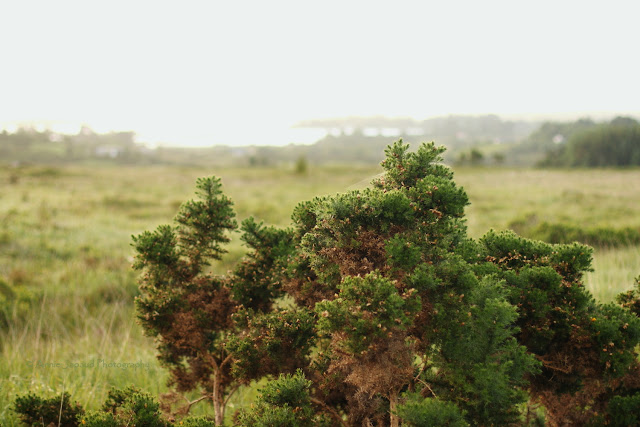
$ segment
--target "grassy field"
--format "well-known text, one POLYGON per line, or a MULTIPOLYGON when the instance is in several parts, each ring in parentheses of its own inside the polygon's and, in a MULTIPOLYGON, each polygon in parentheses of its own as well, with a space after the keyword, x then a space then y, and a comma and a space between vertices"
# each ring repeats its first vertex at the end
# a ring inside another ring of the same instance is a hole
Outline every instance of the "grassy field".
MULTIPOLYGON (((69 391, 74 399, 89 408, 98 408, 111 386, 137 385, 156 395, 166 390, 166 373, 155 360, 154 343, 143 335, 135 320, 132 300, 137 293, 136 274, 130 267, 132 259, 131 236, 171 221, 181 203, 192 197, 197 176, 220 175, 226 193, 234 200, 239 221, 251 215, 268 223, 287 227, 294 205, 313 196, 363 188, 382 170, 378 167, 312 167, 306 175, 296 175, 293 170, 264 168, 244 169, 218 169, 171 167, 32 167, 0 169, 0 308, 6 311, 0 318, 0 425, 9 426, 16 424, 10 407, 16 394, 31 391, 42 393, 69 391), (3 303, 9 297, 18 304, 3 303)), ((640 227, 640 170, 593 170, 563 171, 492 169, 456 169, 456 181, 466 189, 472 202, 467 211, 469 232, 476 239, 490 229, 505 229, 514 220, 533 215, 550 222, 566 222, 583 226, 640 227)), ((640 247, 597 248, 594 259, 594 272, 587 275, 584 283, 600 301, 609 301, 618 293, 632 287, 634 277, 640 275, 640 247)), ((222 274, 242 256, 243 249, 236 237, 230 245, 227 259, 213 267, 222 274)), ((250 391, 238 394, 233 404, 240 407, 250 399, 250 391)))

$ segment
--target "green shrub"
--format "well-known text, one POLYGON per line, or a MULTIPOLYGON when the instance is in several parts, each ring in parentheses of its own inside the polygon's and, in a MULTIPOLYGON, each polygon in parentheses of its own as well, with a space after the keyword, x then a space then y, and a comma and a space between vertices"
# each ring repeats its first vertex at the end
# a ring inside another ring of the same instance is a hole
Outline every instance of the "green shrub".
POLYGON ((208 268, 212 260, 219 260, 226 251, 222 245, 231 241, 227 234, 237 228, 232 201, 222 193, 220 179, 212 177, 197 180, 197 198, 182 205, 175 220, 176 226, 162 225, 152 232, 147 231, 132 238, 137 255, 134 267, 144 272, 140 280, 140 296, 136 298, 138 317, 146 333, 157 340, 160 361, 171 370, 170 382, 179 392, 200 389, 214 405, 216 424, 222 424, 228 396, 240 386, 265 375, 292 371, 306 364, 314 336, 310 310, 280 310, 275 308, 275 300, 281 296, 281 271, 287 267, 287 259, 294 250, 293 231, 264 226, 249 218, 242 223, 242 240, 251 250, 228 276, 210 275, 208 268))
POLYGON ((404 403, 398 405, 398 414, 403 421, 403 425, 418 427, 430 427, 434 426, 461 427, 469 426, 469 424, 465 419, 465 412, 452 402, 444 402, 434 398, 423 398, 418 394, 406 394, 404 403))
MULTIPOLYGON (((135 237, 136 267, 144 271, 137 305, 140 319, 148 334, 158 339, 160 360, 171 369, 173 385, 180 391, 199 388, 213 405, 217 424, 223 421, 226 399, 237 387, 255 379, 304 369, 305 374, 283 375, 267 385, 253 408, 243 411, 238 419, 241 425, 313 425, 326 421, 398 426, 405 416, 408 423, 426 422, 483 425, 512 425, 522 421, 522 409, 529 399, 544 406, 549 424, 585 425, 602 416, 605 423, 613 420, 607 412, 614 396, 626 398, 640 391, 635 377, 640 370, 636 348, 640 341, 640 320, 631 310, 635 294, 621 306, 597 304, 582 282, 585 272, 591 271, 592 249, 582 244, 552 244, 521 237, 512 232, 490 232, 477 241, 468 236, 463 217, 468 195, 454 183, 452 171, 441 164, 444 148, 425 143, 412 153, 400 140, 386 149, 385 174, 373 182, 372 188, 323 197, 299 204, 293 212, 293 228, 280 229, 245 220, 242 225, 243 239, 251 251, 226 277, 208 274, 209 260, 222 258, 228 232, 236 229, 231 201, 222 194, 220 181, 215 176, 197 181, 199 200, 184 203, 176 218, 177 226, 163 226, 135 237), (422 397, 402 398, 406 389, 418 391, 422 397)), ((554 241, 572 240, 580 229, 544 226, 538 231, 554 241)), ((604 242, 604 231, 592 235, 604 242)))
POLYGON ((154 427, 169 427, 171 424, 164 417, 160 411, 159 404, 150 394, 143 392, 132 386, 122 389, 115 389, 110 390, 101 411, 90 411, 79 419, 82 425, 87 425, 111 427, 137 426, 154 427))
POLYGON ((305 156, 299 156, 295 163, 295 174, 300 175, 306 175, 308 172, 308 162, 305 156))
POLYGON ((70 394, 66 392, 49 398, 43 398, 34 394, 30 393, 26 395, 16 397, 14 404, 14 410, 18 415, 21 422, 29 426, 33 426, 52 425, 64 427, 75 427, 79 425, 79 417, 84 414, 84 410, 78 402, 72 403, 70 394))
POLYGON ((608 425, 617 427, 630 426, 636 426, 640 424, 640 393, 637 393, 631 396, 614 396, 609 403, 608 408, 608 413, 610 420, 608 425))
POLYGON ((640 342, 640 319, 628 309, 610 304, 598 305, 582 283, 583 273, 590 270, 592 249, 576 243, 569 245, 554 245, 522 238, 511 232, 490 232, 480 240, 480 246, 471 245, 466 251, 469 261, 476 259, 476 268, 479 274, 493 274, 504 280, 510 292, 509 301, 519 309, 517 340, 543 364, 540 373, 531 377, 527 388, 534 399, 544 403, 548 420, 559 424, 582 425, 588 424, 605 412, 610 399, 615 395, 624 396, 637 391, 636 378, 639 368, 637 346, 640 342))
POLYGON ((120 424, 113 413, 108 412, 88 411, 81 419, 81 425, 84 427, 120 427, 120 424))
POLYGON ((309 427, 329 425, 329 420, 325 418, 316 416, 311 404, 309 389, 312 383, 306 380, 302 372, 298 371, 295 375, 280 375, 278 379, 268 382, 262 390, 255 403, 251 408, 243 411, 238 416, 237 425, 249 427, 309 427))
POLYGON ((29 426, 34 426, 50 425, 66 427, 84 426, 93 427, 125 427, 129 426, 146 427, 169 427, 173 426, 200 427, 211 427, 216 426, 214 422, 203 417, 187 417, 175 423, 169 422, 160 411, 160 404, 149 394, 141 391, 135 387, 131 386, 124 389, 111 389, 103 406, 100 411, 86 411, 77 403, 71 404, 70 395, 65 393, 47 399, 31 394, 15 398, 14 410, 19 416, 21 422, 29 426))

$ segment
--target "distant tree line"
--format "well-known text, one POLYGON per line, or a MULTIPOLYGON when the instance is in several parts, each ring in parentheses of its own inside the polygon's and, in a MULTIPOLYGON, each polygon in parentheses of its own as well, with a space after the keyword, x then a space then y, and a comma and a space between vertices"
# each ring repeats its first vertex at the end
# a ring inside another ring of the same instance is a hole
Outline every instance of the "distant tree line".
POLYGON ((72 162, 91 160, 105 160, 123 163, 138 163, 148 158, 148 150, 135 142, 135 133, 130 131, 122 132, 97 133, 87 127, 82 127, 78 134, 61 134, 48 130, 40 131, 32 128, 24 127, 11 134, 6 131, 0 132, 0 158, 3 162, 16 163, 49 163, 72 162))
POLYGON ((549 151, 547 156, 541 165, 548 166, 591 167, 626 166, 640 166, 640 122, 634 119, 626 117, 618 117, 607 123, 592 126, 574 133, 566 142, 549 151))
POLYGON ((406 118, 364 117, 303 121, 299 127, 321 127, 332 131, 312 145, 260 146, 228 146, 220 145, 196 148, 168 147, 148 148, 136 142, 134 132, 114 132, 99 134, 86 127, 76 134, 66 135, 26 128, 20 129, 14 133, 0 132, 0 163, 40 163, 99 162, 255 167, 288 167, 295 173, 303 162, 307 166, 331 164, 377 164, 383 159, 382 152, 392 138, 400 137, 414 146, 423 141, 435 141, 449 148, 443 159, 449 164, 466 165, 569 167, 627 166, 640 164, 640 123, 633 118, 619 117, 603 124, 589 119, 580 119, 573 122, 544 122, 504 121, 493 115, 481 116, 451 116, 428 119, 422 121, 406 118), (390 137, 381 131, 391 128, 401 133, 390 137), (372 129, 380 132, 376 134, 366 131, 372 129))

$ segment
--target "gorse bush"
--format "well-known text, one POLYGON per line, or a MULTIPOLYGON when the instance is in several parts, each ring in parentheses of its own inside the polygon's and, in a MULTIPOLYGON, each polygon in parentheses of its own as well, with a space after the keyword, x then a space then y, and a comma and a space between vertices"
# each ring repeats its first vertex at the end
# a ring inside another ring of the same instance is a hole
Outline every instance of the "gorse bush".
POLYGON ((213 401, 217 423, 222 424, 225 402, 237 386, 265 376, 297 372, 296 377, 280 377, 281 386, 267 388, 269 398, 239 417, 241 423, 303 425, 318 416, 335 424, 399 425, 401 419, 419 426, 422 420, 459 424, 501 425, 522 423, 522 407, 528 401, 544 405, 549 422, 561 424, 612 420, 609 410, 621 399, 626 406, 640 389, 636 346, 640 340, 640 320, 631 310, 639 296, 630 293, 622 306, 597 304, 582 284, 583 273, 590 270, 592 250, 582 244, 556 245, 525 239, 511 232, 491 232, 476 242, 467 236, 464 218, 467 194, 454 183, 452 171, 440 163, 444 149, 426 143, 413 153, 400 141, 389 147, 382 165, 386 173, 369 188, 303 202, 293 211, 293 228, 278 229, 247 220, 242 224, 243 240, 252 251, 228 276, 209 276, 203 266, 223 254, 224 232, 235 228, 231 203, 221 192, 219 179, 209 178, 198 181, 200 201, 186 203, 178 214, 176 227, 163 226, 134 238, 138 256, 137 268, 144 270, 138 307, 142 323, 149 334, 159 339, 160 358, 173 372, 173 384, 184 391, 199 387, 205 400, 213 401), (310 397, 303 403, 275 404, 274 389, 284 396, 296 380, 310 397), (286 295, 292 308, 277 308, 275 301, 286 295))
POLYGON ((85 411, 78 402, 71 402, 71 398, 70 394, 65 392, 59 395, 48 398, 43 398, 31 393, 23 396, 19 396, 15 399, 14 410, 19 416, 20 421, 26 425, 31 426, 51 425, 65 427, 75 427, 79 425, 79 417, 83 415, 85 411))
POLYGON ((404 403, 398 406, 398 414, 401 418, 404 425, 419 427, 444 426, 451 427, 466 427, 470 425, 465 419, 465 414, 454 402, 445 402, 441 401, 436 398, 423 398, 419 393, 411 394, 409 393, 405 395, 404 403))
POLYGON ((310 389, 312 382, 305 379, 302 370, 293 375, 280 375, 278 379, 271 381, 261 390, 256 402, 251 408, 240 412, 236 424, 240 426, 252 427, 257 426, 307 427, 330 426, 331 422, 328 417, 316 414, 311 404, 310 389))
POLYGON ((71 403, 71 397, 67 392, 47 399, 32 394, 16 397, 14 411, 19 414, 21 422, 29 426, 51 426, 74 427, 78 426, 99 427, 125 427, 129 426, 144 427, 169 427, 176 426, 199 427, 215 427, 215 422, 202 417, 186 417, 175 423, 168 420, 161 411, 159 403, 149 394, 131 386, 124 389, 111 389, 103 406, 100 411, 87 411, 77 402, 71 403))
MULTIPOLYGON (((159 226, 155 232, 146 232, 134 238, 134 246, 138 254, 134 268, 145 270, 140 285, 141 295, 136 300, 140 321, 147 334, 158 339, 159 360, 171 370, 171 382, 179 392, 198 389, 213 403, 216 423, 222 425, 227 400, 240 386, 265 375, 292 372, 308 364, 306 360, 314 338, 313 321, 310 311, 302 307, 292 311, 275 308, 274 303, 282 294, 278 272, 283 269, 285 260, 294 251, 293 240, 289 231, 266 227, 250 219, 242 223, 243 240, 253 251, 227 276, 214 276, 206 270, 212 259, 220 259, 225 250, 220 246, 230 240, 225 233, 237 228, 231 201, 222 194, 220 180, 213 177, 198 180, 197 186, 200 199, 183 204, 176 218, 177 226, 159 226)), ((177 411, 188 411, 190 404, 177 411)))
POLYGON ((81 425, 86 425, 94 427, 105 427, 109 426, 118 427, 131 425, 135 426, 158 427, 170 427, 172 424, 166 420, 160 411, 160 405, 152 396, 147 393, 140 391, 132 387, 122 390, 117 389, 110 391, 107 400, 103 406, 102 411, 89 411, 79 419, 81 425))

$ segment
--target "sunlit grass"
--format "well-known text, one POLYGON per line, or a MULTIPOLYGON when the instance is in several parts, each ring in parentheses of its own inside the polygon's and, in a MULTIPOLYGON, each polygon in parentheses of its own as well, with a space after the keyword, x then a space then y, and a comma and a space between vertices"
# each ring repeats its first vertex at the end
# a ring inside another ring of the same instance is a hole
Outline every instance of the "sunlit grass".
MULTIPOLYGON (((48 393, 70 392, 73 398, 89 408, 98 409, 110 387, 134 384, 156 395, 166 390, 167 371, 158 365, 153 341, 145 336, 136 321, 133 300, 137 292, 136 273, 130 269, 132 258, 131 235, 171 222, 182 202, 192 198, 196 178, 211 175, 221 176, 225 193, 234 200, 239 222, 250 216, 283 227, 290 225, 292 209, 300 202, 316 196, 363 188, 381 171, 380 167, 338 167, 310 168, 307 174, 297 176, 291 168, 216 169, 154 166, 138 167, 88 167, 0 169, 0 279, 14 289, 29 295, 32 302, 9 316, 10 323, 0 332, 0 426, 14 425, 16 419, 9 409, 16 395, 30 391, 48 393), (109 368, 108 363, 137 363, 149 364, 142 369, 109 368), (71 368, 55 367, 56 362, 71 368)), ((466 209, 470 236, 478 238, 491 229, 505 229, 513 220, 532 214, 549 221, 567 221, 573 224, 640 227, 640 170, 558 171, 494 169, 456 169, 455 181, 467 190, 472 204, 466 209)), ((630 288, 634 277, 640 275, 640 247, 595 250, 594 271, 585 277, 586 286, 601 301, 611 301, 616 294, 630 288)), ((225 273, 245 253, 237 234, 233 234, 226 259, 212 266, 217 273, 225 273)), ((250 388, 237 393, 228 412, 251 402, 256 389, 250 388)), ((207 412, 202 405, 195 413, 207 412)))
POLYGON ((541 220, 551 222, 566 222, 584 227, 609 226, 614 228, 631 227, 640 227, 640 176, 640 169, 620 170, 559 170, 463 168, 455 171, 455 179, 458 184, 464 187, 470 197, 471 204, 467 210, 467 215, 470 234, 475 237, 481 236, 490 228, 505 229, 513 220, 534 214, 541 220))
POLYGON ((640 275, 640 247, 636 246, 631 247, 615 248, 604 248, 595 250, 593 266, 594 271, 586 275, 585 282, 585 286, 595 297, 598 301, 605 302, 614 301, 615 296, 632 288, 634 284, 634 279, 640 275))

